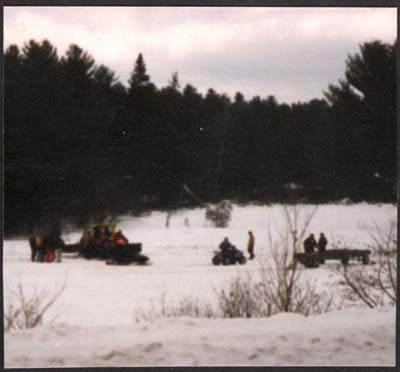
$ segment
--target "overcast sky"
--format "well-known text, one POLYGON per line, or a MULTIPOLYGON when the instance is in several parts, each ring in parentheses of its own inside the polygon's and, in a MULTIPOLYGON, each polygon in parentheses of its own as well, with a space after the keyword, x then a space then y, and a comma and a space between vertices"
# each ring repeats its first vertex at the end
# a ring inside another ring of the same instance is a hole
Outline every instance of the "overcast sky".
POLYGON ((41 41, 46 38, 57 47, 59 55, 63 55, 69 44, 75 43, 90 53, 98 64, 104 64, 115 72, 121 82, 126 84, 138 54, 142 51, 151 80, 159 87, 167 85, 172 73, 178 71, 181 86, 190 83, 203 93, 210 87, 233 97, 236 91, 241 91, 248 100, 257 94, 263 97, 274 94, 280 102, 304 101, 322 96, 322 91, 344 75, 346 55, 356 53, 360 43, 376 39, 392 43, 396 37, 397 18, 395 8, 237 8, 178 7, 4 7, 4 45, 17 44, 21 46, 30 39, 41 41))

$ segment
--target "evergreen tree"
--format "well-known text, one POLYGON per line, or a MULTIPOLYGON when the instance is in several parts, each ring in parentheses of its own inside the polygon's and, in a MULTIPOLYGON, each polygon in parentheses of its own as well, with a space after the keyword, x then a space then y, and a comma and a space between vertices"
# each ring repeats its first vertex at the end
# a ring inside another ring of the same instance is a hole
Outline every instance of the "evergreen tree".
POLYGON ((360 52, 348 58, 346 62, 346 80, 339 81, 339 86, 329 86, 329 90, 325 94, 331 105, 332 114, 338 127, 334 134, 338 154, 336 168, 342 175, 343 182, 348 186, 352 197, 364 199, 373 196, 374 200, 384 197, 388 201, 395 196, 396 162, 396 60, 395 45, 389 45, 376 41, 360 45, 360 52))
POLYGON ((178 76, 178 72, 174 72, 172 75, 171 79, 169 82, 168 88, 169 86, 172 90, 177 91, 180 89, 180 85, 178 76))
POLYGON ((129 80, 129 86, 130 88, 129 93, 132 93, 141 88, 147 87, 151 84, 149 75, 146 74, 146 68, 143 57, 141 53, 139 53, 135 63, 134 69, 129 80))

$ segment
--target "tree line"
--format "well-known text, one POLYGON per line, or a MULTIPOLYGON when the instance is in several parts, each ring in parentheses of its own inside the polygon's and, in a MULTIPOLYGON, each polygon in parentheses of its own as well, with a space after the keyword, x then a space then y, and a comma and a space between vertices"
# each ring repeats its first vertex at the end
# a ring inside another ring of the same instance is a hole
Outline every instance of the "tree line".
POLYGON ((173 73, 167 86, 159 88, 151 81, 142 53, 136 58, 127 87, 119 82, 114 71, 103 65, 97 65, 93 57, 77 45, 70 45, 64 56, 59 56, 55 47, 47 40, 40 42, 30 40, 21 49, 16 45, 9 45, 4 54, 4 191, 5 233, 30 232, 36 225, 61 220, 81 224, 111 216, 154 209, 171 209, 227 199, 240 201, 283 202, 298 200, 315 203, 336 201, 345 198, 355 201, 387 202, 396 200, 396 54, 397 42, 392 45, 377 41, 362 44, 358 53, 348 56, 343 78, 335 85, 329 85, 324 93, 324 98, 290 104, 279 103, 274 96, 262 97, 256 96, 247 101, 239 91, 233 99, 210 88, 203 96, 191 83, 181 87, 177 72, 173 73))

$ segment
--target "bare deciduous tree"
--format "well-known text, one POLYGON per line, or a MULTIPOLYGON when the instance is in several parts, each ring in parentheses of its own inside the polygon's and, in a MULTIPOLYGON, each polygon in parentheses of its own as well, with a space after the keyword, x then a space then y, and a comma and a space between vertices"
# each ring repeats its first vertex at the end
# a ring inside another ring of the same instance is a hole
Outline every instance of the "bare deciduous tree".
POLYGON ((371 250, 371 256, 375 263, 369 266, 354 266, 346 265, 338 269, 343 278, 347 288, 345 295, 347 299, 354 301, 361 301, 371 308, 388 304, 396 305, 397 291, 397 225, 395 221, 391 221, 386 229, 380 226, 375 223, 370 232, 370 235, 373 243, 369 246, 371 250))
MULTIPOLYGON (((259 289, 260 295, 264 297, 267 302, 271 303, 275 311, 294 312, 306 314, 318 312, 317 309, 321 302, 321 298, 317 294, 313 285, 300 279, 302 272, 298 270, 298 265, 293 255, 301 249, 301 245, 312 219, 317 211, 317 207, 309 209, 295 205, 292 206, 284 206, 283 211, 286 223, 284 230, 280 232, 278 240, 274 241, 272 237, 271 231, 269 231, 269 239, 270 253, 266 262, 261 263, 261 281, 259 284, 259 289)), ((326 305, 330 307, 330 300, 326 305)))

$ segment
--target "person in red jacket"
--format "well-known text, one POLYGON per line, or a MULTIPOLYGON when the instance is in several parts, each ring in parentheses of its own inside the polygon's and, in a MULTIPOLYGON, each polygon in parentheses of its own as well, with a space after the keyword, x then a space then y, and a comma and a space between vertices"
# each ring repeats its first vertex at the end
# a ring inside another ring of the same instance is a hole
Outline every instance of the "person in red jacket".
POLYGON ((120 230, 116 232, 113 237, 113 240, 117 247, 118 246, 123 246, 127 244, 128 244, 128 240, 123 234, 121 230, 120 230))

